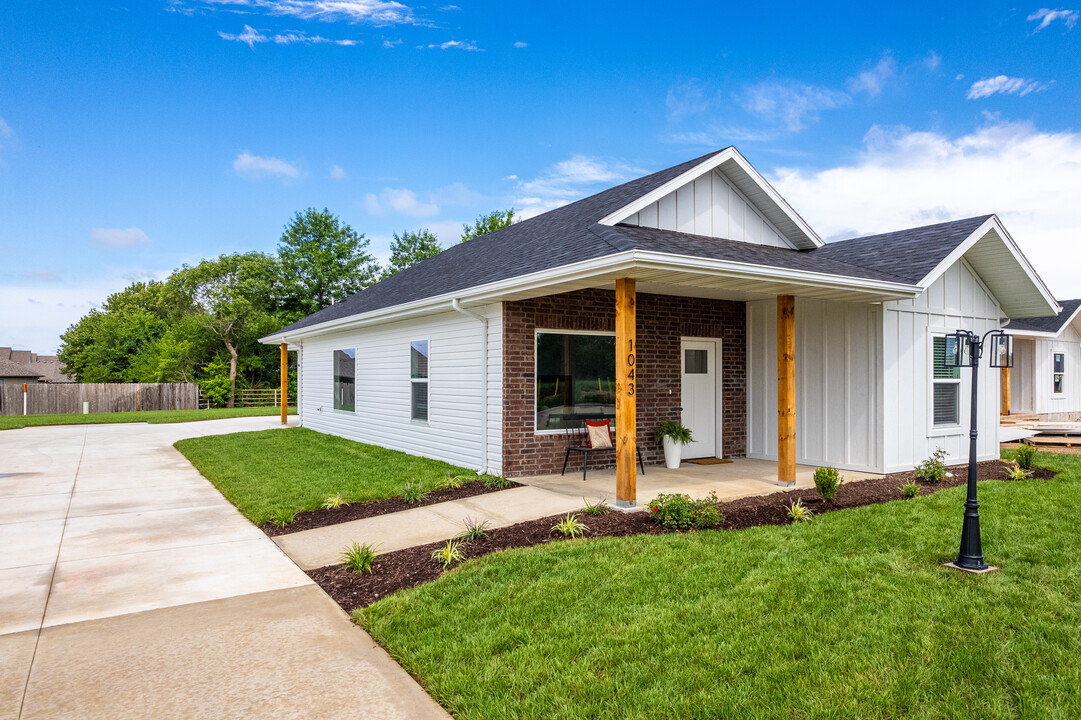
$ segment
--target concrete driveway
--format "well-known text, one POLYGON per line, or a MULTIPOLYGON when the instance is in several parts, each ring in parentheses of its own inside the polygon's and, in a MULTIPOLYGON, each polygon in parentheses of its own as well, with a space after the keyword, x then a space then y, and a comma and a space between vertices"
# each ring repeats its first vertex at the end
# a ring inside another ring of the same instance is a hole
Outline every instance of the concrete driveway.
POLYGON ((0 718, 110 718, 443 718, 450 717, 268 539, 233 508, 171 445, 181 438, 281 427, 277 418, 263 417, 164 425, 127 424, 28 428, 0 433, 0 718))

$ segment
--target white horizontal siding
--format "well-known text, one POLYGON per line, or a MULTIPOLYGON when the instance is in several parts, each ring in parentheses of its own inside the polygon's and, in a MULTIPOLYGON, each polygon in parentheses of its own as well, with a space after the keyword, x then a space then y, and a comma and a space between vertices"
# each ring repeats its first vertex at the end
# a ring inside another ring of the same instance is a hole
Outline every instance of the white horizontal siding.
POLYGON ((425 318, 327 334, 303 340, 299 395, 302 425, 314 430, 477 469, 486 464, 490 472, 501 473, 502 375, 502 310, 498 304, 475 310, 488 318, 488 376, 485 396, 488 412, 487 463, 481 461, 485 451, 481 383, 482 324, 453 310, 425 318), (410 420, 410 341, 429 339, 429 423, 410 420), (350 348, 356 349, 356 380, 355 413, 333 409, 333 351, 350 348))
MULTIPOLYGON (((886 303, 884 314, 884 414, 885 462, 887 472, 911 469, 940 447, 946 450, 952 463, 967 461, 972 370, 961 369, 959 425, 950 428, 934 427, 930 409, 933 376, 931 358, 933 333, 950 333, 962 328, 981 334, 999 327, 999 305, 964 263, 956 263, 919 297, 912 301, 886 303)), ((978 439, 977 455, 981 461, 999 457, 997 433, 1001 394, 999 372, 989 368, 986 353, 980 368, 978 439)))
POLYGON ((1011 374, 1011 411, 1034 413, 1070 413, 1081 412, 1081 337, 1072 327, 1068 327, 1058 338, 1015 339, 1015 366, 1011 374), (1064 393, 1060 395, 1053 394, 1053 353, 1063 353, 1065 361, 1064 393))
POLYGON ((791 246, 757 208, 720 172, 712 171, 688 183, 621 221, 626 224, 657 228, 785 248, 791 246))
MULTIPOLYGON (((829 465, 845 469, 875 471, 881 468, 878 371, 880 363, 881 311, 876 305, 796 299, 796 416, 797 462, 802 464, 829 465)), ((777 459, 777 422, 776 300, 748 302, 748 457, 777 459)))

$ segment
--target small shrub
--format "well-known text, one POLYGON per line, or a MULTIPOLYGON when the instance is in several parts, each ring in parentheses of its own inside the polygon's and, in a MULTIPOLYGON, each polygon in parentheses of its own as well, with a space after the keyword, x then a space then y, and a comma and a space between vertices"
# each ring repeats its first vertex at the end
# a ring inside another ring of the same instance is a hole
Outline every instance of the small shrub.
POLYGON ((610 510, 605 498, 603 497, 592 503, 583 497, 584 506, 583 511, 586 515, 593 516, 600 516, 608 513, 610 510))
POLYGON ((468 516, 463 519, 464 530, 455 536, 455 540, 470 541, 482 539, 486 537, 490 528, 489 522, 485 520, 475 520, 468 516))
POLYGON ((1014 481, 1018 481, 1028 479, 1033 476, 1033 471, 1019 466, 1015 467, 1011 467, 1007 472, 1007 479, 1014 481))
POLYGON ((461 562, 464 558, 459 542, 452 540, 446 543, 446 545, 433 551, 431 556, 432 560, 441 564, 444 569, 455 563, 461 562))
POLYGON ((458 489, 465 485, 470 479, 465 476, 453 476, 448 472, 445 479, 441 483, 441 489, 458 489))
POLYGON ((790 503, 787 514, 794 524, 813 520, 814 514, 812 510, 803 505, 802 500, 798 499, 790 503))
POLYGON ((692 500, 687 494, 662 494, 649 503, 650 518, 664 527, 671 529, 707 529, 719 526, 725 520, 717 507, 718 500, 715 493, 711 492, 707 497, 699 500, 692 500))
POLYGON ((272 513, 270 517, 270 522, 279 527, 284 527, 291 524, 295 521, 295 515, 293 511, 288 508, 279 508, 272 513))
POLYGON ((356 573, 368 572, 371 575, 373 563, 378 554, 373 546, 367 543, 359 544, 355 541, 343 551, 340 557, 343 562, 348 569, 356 573))
POLYGON ((924 460, 915 470, 917 476, 923 481, 927 483, 937 483, 950 475, 947 471, 944 461, 948 453, 942 448, 937 448, 928 459, 924 460))
POLYGON ((409 504, 419 503, 426 498, 428 494, 424 489, 423 481, 413 480, 405 483, 402 494, 402 499, 409 504))
POLYGON ((506 489, 511 487, 512 482, 500 476, 487 476, 484 481, 486 487, 492 489, 506 489))
POLYGON ((835 467, 826 466, 817 468, 814 474, 814 482, 818 493, 824 501, 830 502, 836 494, 840 485, 844 482, 844 478, 835 467))
POLYGON ((350 504, 345 499, 342 493, 339 492, 327 497, 322 504, 323 509, 335 509, 350 504))
POLYGON ((1034 445, 1022 443, 1015 452, 1015 461, 1021 469, 1030 470, 1034 464, 1037 451, 1034 445))
POLYGON ((911 480, 898 487, 898 488, 906 499, 910 499, 916 497, 920 493, 919 485, 914 481, 911 480))
POLYGON ((552 532, 557 532, 565 537, 576 538, 585 534, 589 529, 575 514, 571 513, 566 516, 552 527, 552 532))

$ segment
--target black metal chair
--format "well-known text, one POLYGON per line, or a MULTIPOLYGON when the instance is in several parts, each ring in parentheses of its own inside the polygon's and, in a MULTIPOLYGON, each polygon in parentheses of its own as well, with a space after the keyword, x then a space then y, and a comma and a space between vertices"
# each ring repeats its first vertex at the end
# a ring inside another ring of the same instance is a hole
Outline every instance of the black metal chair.
MULTIPOLYGON (((564 414, 563 418, 567 447, 561 475, 565 475, 565 473, 571 452, 580 452, 583 457, 583 482, 587 479, 589 453, 614 450, 614 439, 611 447, 595 448, 591 445, 587 429, 583 423, 587 420, 609 420, 614 419, 614 415, 608 414, 564 414)), ((640 450, 636 444, 636 453, 642 475, 645 475, 644 465, 640 450)))

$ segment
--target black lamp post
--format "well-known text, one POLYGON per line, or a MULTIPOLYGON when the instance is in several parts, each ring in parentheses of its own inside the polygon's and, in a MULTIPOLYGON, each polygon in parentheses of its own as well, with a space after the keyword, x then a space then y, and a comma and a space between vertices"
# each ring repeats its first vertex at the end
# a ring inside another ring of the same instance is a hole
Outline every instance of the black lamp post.
POLYGON ((967 330, 959 330, 946 338, 945 363, 947 367, 971 367, 971 416, 967 490, 960 549, 954 564, 964 570, 979 571, 989 568, 983 559, 977 497, 977 466, 978 410, 977 412, 979 362, 986 342, 990 337, 992 350, 989 365, 993 368, 1011 368, 1013 363, 1012 337, 1001 330, 990 331, 982 337, 967 330))

